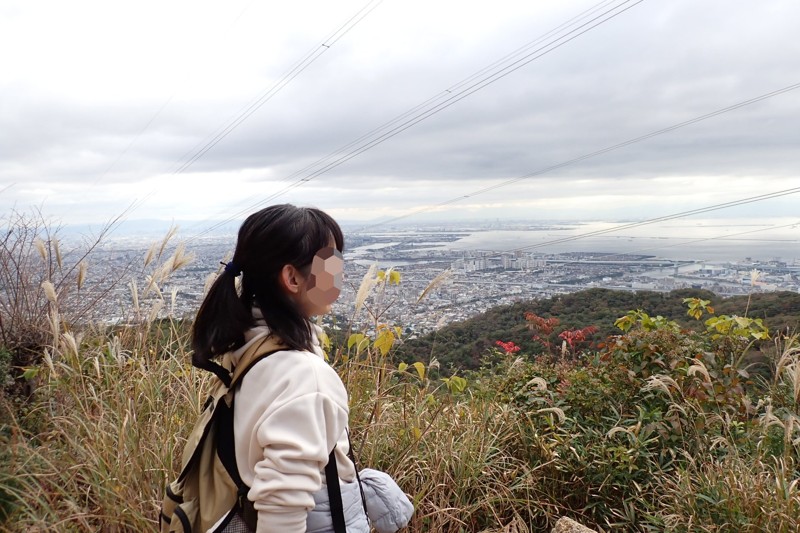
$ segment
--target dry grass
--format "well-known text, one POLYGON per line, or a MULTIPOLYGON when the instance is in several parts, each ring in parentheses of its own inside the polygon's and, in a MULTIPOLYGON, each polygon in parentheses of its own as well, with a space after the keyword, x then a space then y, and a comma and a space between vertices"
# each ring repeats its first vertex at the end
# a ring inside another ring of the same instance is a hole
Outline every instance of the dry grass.
POLYGON ((665 531, 688 532, 748 532, 792 533, 798 531, 798 518, 800 514, 800 489, 797 466, 793 460, 786 461, 779 458, 773 458, 767 462, 759 461, 754 462, 738 457, 729 457, 722 461, 694 461, 675 476, 665 478, 661 484, 659 506, 667 511, 662 514, 665 531))
POLYGON ((474 398, 467 394, 454 397, 444 390, 432 391, 433 383, 416 383, 401 386, 378 399, 358 398, 353 404, 363 407, 353 413, 356 442, 361 443, 361 463, 389 472, 414 499, 417 510, 411 524, 412 531, 484 531, 505 524, 517 523, 515 531, 529 531, 531 520, 537 517, 546 524, 548 515, 558 514, 556 509, 543 508, 538 502, 545 500, 537 497, 536 473, 527 460, 520 416, 508 407, 500 403, 474 398), (383 402, 380 414, 367 421, 374 411, 369 409, 376 401, 383 402))
MULTIPOLYGON (((2 528, 8 531, 152 531, 165 480, 174 475, 184 436, 199 410, 205 378, 188 365, 187 336, 178 323, 172 323, 157 345, 145 331, 123 329, 101 338, 87 333, 80 342, 63 333, 36 405, 4 435, 11 453, 0 481, 0 489, 13 507, 13 516, 2 528)), ((413 366, 402 372, 381 362, 379 353, 372 351, 338 365, 352 393, 353 439, 360 452, 360 463, 389 471, 413 498, 417 509, 409 531, 518 532, 544 531, 562 513, 580 517, 580 510, 568 510, 557 495, 568 489, 548 477, 558 466, 558 457, 547 456, 547 449, 533 447, 530 424, 541 424, 541 417, 529 418, 489 395, 452 394, 429 368, 421 379, 413 366)), ((676 473, 663 476, 651 500, 641 502, 656 518, 648 526, 616 530, 709 531, 796 531, 800 514, 797 463, 791 458, 752 460, 730 456, 718 461, 698 458, 676 473)))
POLYGON ((181 449, 181 436, 198 411, 196 387, 202 379, 186 363, 185 354, 171 354, 163 358, 133 351, 127 356, 116 357, 109 349, 89 348, 73 354, 61 352, 55 368, 58 376, 49 376, 39 395, 42 399, 21 423, 12 427, 9 443, 12 459, 5 474, 4 490, 15 499, 14 530, 44 529, 93 531, 106 530, 152 530, 166 473, 173 470, 181 449), (22 429, 26 425, 40 426, 35 434, 22 429))
MULTIPOLYGON (((0 399, 6 423, 0 429, 0 512, 11 516, 0 524, 2 531, 153 531, 164 485, 176 473, 183 442, 199 411, 207 378, 189 365, 187 323, 156 317, 169 307, 162 289, 170 274, 191 259, 180 246, 167 258, 167 239, 153 246, 144 261, 151 276, 140 286, 132 282, 132 325, 110 329, 87 325, 79 327, 59 319, 62 297, 55 282, 49 301, 38 278, 26 283, 37 283, 43 333, 38 392, 23 409, 0 399)), ((570 448, 581 426, 569 425, 570 410, 550 406, 525 410, 500 397, 516 383, 540 394, 549 386, 542 378, 527 376, 528 363, 516 358, 501 374, 495 366, 466 384, 439 374, 435 363, 397 367, 386 353, 386 338, 332 349, 335 364, 351 394, 353 439, 362 465, 386 470, 411 495, 417 508, 409 530, 416 532, 545 532, 560 515, 596 516, 573 491, 582 489, 592 505, 591 490, 603 490, 575 477, 578 450, 570 448)), ((759 415, 748 428, 749 440, 741 440, 739 423, 716 415, 720 446, 705 456, 688 457, 682 467, 660 472, 655 461, 649 486, 635 487, 638 499, 621 501, 603 517, 604 524, 619 523, 614 531, 799 531, 800 527, 798 391, 800 387, 800 351, 797 337, 783 340, 759 415), (734 450, 721 456, 719 449, 734 450)), ((622 459, 633 453, 650 454, 649 449, 619 431, 597 433, 598 453, 613 449, 622 459)), ((644 392, 666 395, 677 409, 691 410, 675 392, 676 386, 663 380, 649 382, 644 392)), ((366 278, 360 305, 370 305, 375 322, 388 303, 367 294, 381 284, 366 278)), ((394 343, 394 328, 375 329, 394 343)), ((60 250, 43 248, 58 266, 60 250)), ((34 257, 40 257, 42 245, 31 244, 34 257)))

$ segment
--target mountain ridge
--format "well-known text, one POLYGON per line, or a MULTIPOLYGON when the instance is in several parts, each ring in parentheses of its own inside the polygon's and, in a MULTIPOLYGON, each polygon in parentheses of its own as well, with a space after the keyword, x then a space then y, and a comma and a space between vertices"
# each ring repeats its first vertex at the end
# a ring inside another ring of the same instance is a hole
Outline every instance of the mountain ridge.
POLYGON ((524 354, 534 354, 542 351, 542 345, 534 340, 524 314, 531 313, 547 318, 558 318, 560 322, 556 335, 561 331, 595 326, 599 329, 592 339, 599 341, 621 332, 613 326, 615 320, 631 310, 640 309, 653 316, 661 315, 691 329, 696 329, 698 322, 687 315, 683 299, 695 297, 710 301, 717 315, 735 315, 762 318, 770 329, 792 332, 800 330, 800 294, 787 291, 764 293, 724 298, 706 290, 692 289, 681 289, 665 293, 649 291, 628 292, 594 288, 539 300, 533 300, 495 307, 467 320, 450 324, 436 331, 417 338, 406 340, 398 349, 396 357, 402 361, 428 360, 434 356, 445 371, 469 370, 478 368, 483 358, 498 340, 516 343, 524 354))

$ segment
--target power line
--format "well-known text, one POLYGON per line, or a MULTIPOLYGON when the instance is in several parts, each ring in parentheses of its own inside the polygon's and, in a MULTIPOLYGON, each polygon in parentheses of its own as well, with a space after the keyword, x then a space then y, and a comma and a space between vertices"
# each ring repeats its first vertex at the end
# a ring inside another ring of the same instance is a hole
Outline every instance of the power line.
POLYGON ((369 2, 319 44, 315 46, 285 74, 259 97, 244 108, 210 139, 199 149, 195 151, 195 147, 179 159, 183 159, 192 152, 191 157, 171 173, 180 174, 186 170, 266 103, 270 100, 282 89, 297 77, 348 33, 362 20, 374 10, 384 0, 371 0, 369 2))
MULTIPOLYGON (((312 172, 338 156, 345 153, 352 148, 399 123, 443 98, 447 98, 460 88, 484 73, 502 65, 508 61, 515 58, 557 31, 589 16, 614 0, 603 0, 594 6, 582 12, 542 35, 520 47, 498 60, 483 68, 461 81, 397 116, 382 125, 376 127, 345 145, 312 163, 294 172, 281 181, 289 181, 307 172, 312 172)), ((242 215, 255 207, 251 206, 235 214, 234 217, 242 215)), ((195 227, 203 223, 199 222, 195 227)), ((212 230, 219 226, 213 226, 212 230)))
MULTIPOLYGON (((105 177, 131 149, 169 105, 175 96, 175 92, 167 98, 167 99, 151 117, 111 164, 105 169, 101 175, 92 182, 92 186, 96 184, 105 178, 105 177)), ((223 37, 233 28, 242 16, 249 8, 255 0, 251 0, 239 13, 223 33, 223 37)))
POLYGON ((785 196, 800 193, 800 187, 792 188, 733 201, 681 212, 645 220, 638 222, 625 224, 613 227, 545 242, 521 247, 514 249, 508 251, 511 252, 534 249, 555 244, 559 244, 589 237, 611 233, 618 231, 686 217, 709 212, 785 196))
POLYGON ((644 1, 645 0, 626 0, 575 28, 487 76, 457 92, 451 94, 443 101, 430 108, 426 108, 376 137, 368 139, 354 149, 289 185, 261 200, 245 208, 190 238, 187 240, 198 238, 249 212, 267 203, 333 169, 368 150, 380 144, 491 84, 501 79, 537 59, 557 49, 587 32, 612 19, 644 1), (626 4, 632 4, 622 8, 626 4))
POLYGON ((796 89, 800 88, 800 82, 788 86, 688 120, 603 148, 539 170, 486 187, 479 189, 467 194, 458 196, 433 205, 429 206, 361 228, 358 232, 364 231, 410 217, 461 201, 503 187, 534 177, 619 149, 720 115, 796 89))
POLYGON ((169 97, 151 117, 111 164, 104 170, 102 174, 93 181, 91 185, 95 185, 105 178, 105 177, 119 162, 130 150, 138 141, 154 122, 168 106, 174 97, 176 95, 172 94, 169 97))
POLYGON ((281 191, 272 195, 267 201, 276 197, 311 180, 391 138, 422 121, 434 115, 487 86, 503 78, 533 61, 549 53, 609 20, 630 9, 645 0, 638 0, 633 4, 613 14, 602 20, 599 19, 632 0, 626 0, 623 3, 605 12, 586 23, 576 28, 539 48, 534 51, 460 91, 450 96, 443 102, 414 116, 407 121, 392 129, 343 156, 326 165, 281 191), (564 37, 598 20, 600 21, 567 39, 564 37), (559 43, 560 39, 566 39, 559 43))
POLYGON ((331 153, 284 178, 284 181, 288 181, 313 169, 319 167, 362 142, 390 128, 407 117, 411 116, 437 101, 448 97, 459 89, 487 72, 499 67, 505 63, 516 58, 537 44, 566 27, 589 16, 603 7, 603 5, 611 3, 616 0, 605 0, 582 12, 540 36, 474 73, 468 77, 440 92, 383 124, 378 126, 331 153))
MULTIPOLYGON (((678 243, 659 246, 635 249, 630 251, 603 255, 595 259, 604 260, 614 257, 626 256, 638 254, 642 252, 646 252, 684 246, 711 241, 727 241, 734 240, 738 241, 742 239, 731 239, 731 237, 736 237, 791 227, 795 227, 800 225, 800 221, 796 221, 788 224, 780 225, 774 225, 763 228, 705 238, 690 239, 690 240, 678 243)), ((579 260, 565 262, 570 264, 582 262, 579 260)), ((758 242, 766 242, 763 240, 758 240, 758 242)))
MULTIPOLYGON (((196 145, 188 152, 178 159, 177 163, 190 156, 188 160, 181 164, 170 173, 175 175, 183 172, 193 164, 287 85, 311 65, 314 61, 354 28, 363 19, 383 2, 383 0, 371 0, 323 40, 320 44, 316 45, 273 85, 258 98, 242 108, 238 114, 228 122, 226 126, 214 133, 196 145), (202 144, 201 149, 195 149, 202 144)), ((155 188, 139 200, 134 200, 127 213, 133 212, 140 207, 156 193, 155 188)), ((237 21, 245 11, 242 11, 236 19, 237 21)), ((155 118, 154 116, 148 124, 148 127, 155 118)), ((166 102, 156 115, 166 106, 166 102)))

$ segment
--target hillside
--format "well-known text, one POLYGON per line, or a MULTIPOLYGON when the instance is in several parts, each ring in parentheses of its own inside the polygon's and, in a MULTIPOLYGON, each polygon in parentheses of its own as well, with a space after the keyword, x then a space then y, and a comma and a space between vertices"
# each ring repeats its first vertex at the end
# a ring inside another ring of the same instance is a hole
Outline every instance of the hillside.
MULTIPOLYGON (((767 318, 770 324, 796 328, 800 310, 800 295, 787 293, 760 295, 747 299, 722 300, 709 293, 682 291, 666 295, 594 290, 498 308, 467 322, 453 325, 428 338, 406 343, 406 351, 418 342, 423 359, 411 365, 396 363, 395 327, 383 328, 376 336, 362 330, 332 342, 329 353, 350 397, 350 427, 360 463, 389 473, 416 504, 408 532, 521 533, 549 531, 561 516, 571 517, 600 531, 799 532, 800 477, 800 347, 797 335, 763 343, 760 361, 769 379, 755 378, 745 357, 753 338, 762 338, 761 324, 719 316, 726 312, 767 318), (613 331, 613 321, 634 308, 675 318, 688 327, 683 298, 691 296, 713 301, 718 319, 737 324, 729 335, 693 322, 696 333, 636 311, 616 340, 595 351, 573 346, 569 357, 535 357, 540 348, 525 325, 525 312, 562 321, 550 334, 590 324, 598 325, 597 339, 613 331), (497 339, 533 346, 519 351, 496 352, 491 363, 476 371, 448 376, 426 362, 431 354, 459 365, 459 343, 467 363, 475 365, 497 339)), ((205 400, 211 374, 190 366, 191 344, 187 321, 154 318, 166 304, 163 291, 129 312, 130 321, 115 328, 102 328, 69 319, 69 286, 78 286, 79 269, 65 270, 68 283, 38 285, 18 269, 6 274, 26 297, 24 313, 0 315, 0 369, 15 383, 0 394, 0 531, 87 531, 155 531, 165 485, 177 475, 185 440, 205 400), (17 353, 31 357, 23 364, 10 364, 17 353)), ((380 296, 389 277, 367 281, 380 296)), ((155 262, 151 268, 166 278, 173 271, 155 262)), ((182 262, 177 254, 164 260, 169 268, 182 262)), ((34 259, 56 254, 25 254, 34 259)))
POLYGON ((614 321, 632 309, 641 309, 652 316, 661 315, 688 327, 696 325, 686 314, 686 305, 681 301, 689 296, 710 300, 717 314, 740 315, 763 319, 772 330, 795 331, 800 329, 800 294, 791 292, 757 293, 750 297, 749 310, 747 296, 723 298, 704 290, 683 289, 665 293, 642 291, 636 293, 601 289, 590 289, 574 293, 541 300, 534 300, 493 308, 466 321, 450 324, 437 331, 419 338, 407 340, 398 351, 398 357, 403 361, 427 360, 434 355, 445 369, 475 369, 497 340, 512 341, 521 347, 523 353, 534 354, 541 351, 542 345, 533 339, 525 318, 528 312, 547 318, 559 318, 561 330, 595 326, 600 329, 594 336, 595 341, 620 333, 614 326, 614 321))

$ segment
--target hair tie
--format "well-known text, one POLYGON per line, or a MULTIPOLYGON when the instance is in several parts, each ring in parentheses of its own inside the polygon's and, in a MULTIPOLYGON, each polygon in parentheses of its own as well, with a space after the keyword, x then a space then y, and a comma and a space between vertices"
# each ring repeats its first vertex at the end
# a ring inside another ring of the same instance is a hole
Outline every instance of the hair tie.
POLYGON ((225 266, 224 272, 234 277, 239 276, 242 272, 241 268, 237 264, 232 261, 228 262, 229 263, 220 262, 220 264, 225 266))

